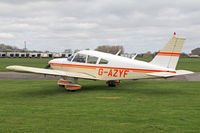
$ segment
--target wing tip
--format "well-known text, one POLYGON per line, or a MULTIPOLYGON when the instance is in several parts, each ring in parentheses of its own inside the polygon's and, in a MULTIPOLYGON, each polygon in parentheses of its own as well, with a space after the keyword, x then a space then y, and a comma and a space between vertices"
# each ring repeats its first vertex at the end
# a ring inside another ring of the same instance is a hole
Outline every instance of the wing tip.
POLYGON ((13 70, 17 67, 19 66, 17 65, 10 65, 12 66, 7 66, 6 69, 11 70, 13 70))
POLYGON ((6 69, 11 70, 13 70, 13 66, 7 66, 6 69))

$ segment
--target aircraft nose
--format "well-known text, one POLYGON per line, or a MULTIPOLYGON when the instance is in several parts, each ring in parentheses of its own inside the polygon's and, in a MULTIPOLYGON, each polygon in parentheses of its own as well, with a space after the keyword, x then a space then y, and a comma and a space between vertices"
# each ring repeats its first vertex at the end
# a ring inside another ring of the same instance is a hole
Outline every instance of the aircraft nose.
POLYGON ((48 64, 55 63, 55 59, 51 60, 48 62, 48 64))
POLYGON ((47 69, 51 67, 51 63, 55 63, 56 61, 56 59, 51 60, 49 61, 47 66, 45 68, 47 69))
POLYGON ((54 62, 53 60, 55 59, 49 61, 47 66, 44 68, 48 69, 52 66, 50 64, 54 62))

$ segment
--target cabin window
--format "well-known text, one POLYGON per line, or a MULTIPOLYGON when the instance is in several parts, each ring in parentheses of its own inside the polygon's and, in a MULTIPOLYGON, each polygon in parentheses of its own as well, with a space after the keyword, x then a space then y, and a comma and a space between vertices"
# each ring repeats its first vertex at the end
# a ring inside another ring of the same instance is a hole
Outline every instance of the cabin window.
POLYGON ((80 54, 78 54, 74 57, 73 62, 77 62, 84 63, 86 62, 86 55, 80 54))
POLYGON ((98 59, 98 57, 92 56, 89 55, 87 59, 87 63, 93 64, 97 64, 96 63, 98 59))
POLYGON ((104 59, 101 59, 99 63, 100 64, 108 64, 108 61, 104 59))
POLYGON ((62 54, 63 59, 65 56, 65 54, 62 54))

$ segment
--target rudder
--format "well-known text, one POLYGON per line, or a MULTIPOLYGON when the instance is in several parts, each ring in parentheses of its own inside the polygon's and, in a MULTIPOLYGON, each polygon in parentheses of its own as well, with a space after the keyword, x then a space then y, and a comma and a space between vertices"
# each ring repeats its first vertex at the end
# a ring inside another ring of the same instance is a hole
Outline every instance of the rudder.
POLYGON ((175 33, 174 35, 168 42, 163 49, 158 52, 158 53, 150 63, 153 64, 168 68, 175 69, 179 59, 185 39, 186 38, 179 38, 175 36, 175 33))

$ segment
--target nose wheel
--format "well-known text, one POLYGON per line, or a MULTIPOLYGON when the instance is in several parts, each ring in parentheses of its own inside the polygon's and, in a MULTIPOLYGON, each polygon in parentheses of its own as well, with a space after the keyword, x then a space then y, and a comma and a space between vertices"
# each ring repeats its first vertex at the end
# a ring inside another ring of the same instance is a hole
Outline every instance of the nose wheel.
MULTIPOLYGON (((65 87, 64 88, 69 91, 74 91, 79 90, 83 87, 81 85, 77 84, 73 84, 72 81, 68 81, 63 79, 60 79, 60 81, 59 79, 57 84, 61 87, 65 87)), ((77 82, 76 80, 75 82, 77 82)))

